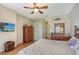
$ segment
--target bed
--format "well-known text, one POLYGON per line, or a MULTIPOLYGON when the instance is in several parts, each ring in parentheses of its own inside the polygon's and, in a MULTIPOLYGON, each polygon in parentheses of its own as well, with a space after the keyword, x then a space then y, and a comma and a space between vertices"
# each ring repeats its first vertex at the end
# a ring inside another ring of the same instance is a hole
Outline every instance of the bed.
POLYGON ((51 40, 45 39, 41 39, 36 42, 25 48, 24 48, 17 53, 17 55, 75 55, 76 54, 74 50, 68 47, 68 41, 61 41, 51 40))

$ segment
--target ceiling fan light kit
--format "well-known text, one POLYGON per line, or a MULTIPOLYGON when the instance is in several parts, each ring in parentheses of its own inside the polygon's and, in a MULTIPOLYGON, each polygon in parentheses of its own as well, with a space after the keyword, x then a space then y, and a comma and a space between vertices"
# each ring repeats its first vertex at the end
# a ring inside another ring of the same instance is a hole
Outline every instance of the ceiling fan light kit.
POLYGON ((38 12, 38 8, 37 10, 35 7, 34 12, 38 12))

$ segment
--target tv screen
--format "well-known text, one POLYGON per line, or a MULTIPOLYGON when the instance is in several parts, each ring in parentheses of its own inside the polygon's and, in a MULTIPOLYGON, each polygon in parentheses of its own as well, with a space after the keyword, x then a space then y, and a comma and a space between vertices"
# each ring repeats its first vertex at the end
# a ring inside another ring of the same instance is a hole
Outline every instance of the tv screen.
POLYGON ((0 32, 11 32, 15 30, 15 24, 10 23, 6 23, 0 22, 0 32))

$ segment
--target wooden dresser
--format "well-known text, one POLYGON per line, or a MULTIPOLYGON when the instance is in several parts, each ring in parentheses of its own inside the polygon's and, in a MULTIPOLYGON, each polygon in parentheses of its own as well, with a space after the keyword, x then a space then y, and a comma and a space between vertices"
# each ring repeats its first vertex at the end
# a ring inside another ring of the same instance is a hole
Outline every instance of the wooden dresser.
POLYGON ((33 28, 34 27, 25 25, 24 27, 23 25, 23 43, 27 43, 31 41, 33 41, 33 28))
POLYGON ((72 36, 60 35, 51 35, 50 38, 51 40, 55 40, 64 41, 68 41, 71 37, 72 36))

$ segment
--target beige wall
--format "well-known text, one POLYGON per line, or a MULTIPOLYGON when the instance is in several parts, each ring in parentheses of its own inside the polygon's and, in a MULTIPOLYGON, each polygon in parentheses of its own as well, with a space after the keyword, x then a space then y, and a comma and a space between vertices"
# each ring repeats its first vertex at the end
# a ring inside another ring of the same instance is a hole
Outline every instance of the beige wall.
POLYGON ((51 18, 51 23, 50 28, 51 26, 51 32, 54 32, 54 24, 57 23, 65 23, 65 34, 68 34, 66 33, 71 34, 70 31, 70 19, 68 15, 64 15, 62 16, 55 16, 61 18, 61 20, 55 21, 53 21, 55 20, 51 18))
POLYGON ((17 14, 17 44, 24 42, 23 41, 23 27, 26 23, 29 27, 32 23, 32 21, 22 16, 17 14))
POLYGON ((25 24, 31 24, 32 22, 28 19, 20 15, 19 15, 15 12, 5 7, 0 5, 0 22, 4 22, 11 23, 15 24, 15 31, 13 32, 0 32, 0 52, 3 51, 4 51, 4 43, 8 41, 15 41, 16 45, 20 43, 22 43, 22 39, 23 41, 22 36, 23 38, 22 33, 22 26, 25 24))
POLYGON ((3 51, 4 49, 4 43, 7 41, 11 40, 16 42, 17 36, 16 32, 17 34, 16 29, 17 31, 17 26, 16 13, 15 12, 8 9, 2 6, 0 6, 0 21, 3 22, 11 23, 15 24, 15 31, 13 32, 0 32, 0 51, 3 51))
POLYGON ((71 34, 74 35, 74 27, 76 24, 79 28, 79 4, 75 4, 75 5, 69 14, 71 22, 71 34))
POLYGON ((37 40, 42 39, 42 22, 40 21, 35 21, 33 22, 34 32, 34 40, 37 40))

